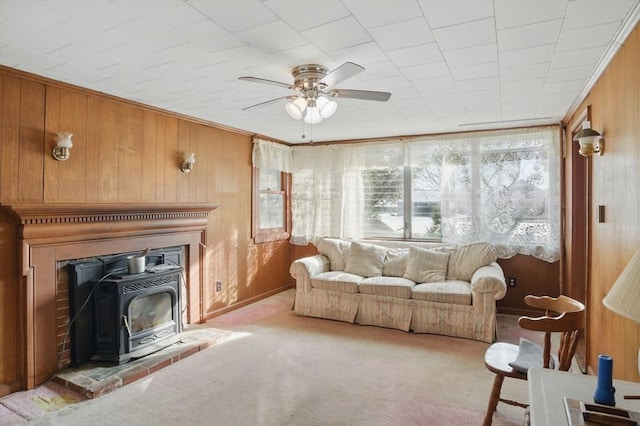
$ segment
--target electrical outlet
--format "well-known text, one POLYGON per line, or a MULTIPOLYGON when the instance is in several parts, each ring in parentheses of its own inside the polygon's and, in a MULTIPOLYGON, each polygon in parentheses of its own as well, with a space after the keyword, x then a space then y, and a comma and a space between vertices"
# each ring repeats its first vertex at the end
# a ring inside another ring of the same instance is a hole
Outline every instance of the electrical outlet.
POLYGON ((222 290, 222 282, 220 281, 216 281, 216 292, 218 292, 222 290))
POLYGON ((516 278, 512 277, 511 276, 508 280, 508 285, 513 288, 516 287, 516 278))

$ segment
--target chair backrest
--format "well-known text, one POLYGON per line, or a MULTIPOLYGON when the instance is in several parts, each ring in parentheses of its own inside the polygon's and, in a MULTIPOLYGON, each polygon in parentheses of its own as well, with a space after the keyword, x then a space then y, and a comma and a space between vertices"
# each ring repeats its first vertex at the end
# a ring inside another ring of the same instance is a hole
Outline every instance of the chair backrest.
POLYGON ((545 296, 537 296, 527 295, 524 300, 527 305, 545 310, 545 316, 534 317, 522 316, 518 322, 521 327, 526 329, 545 332, 543 352, 543 367, 549 369, 551 348, 551 333, 556 332, 562 333, 558 353, 558 369, 564 371, 568 370, 576 350, 580 332, 584 327, 586 319, 585 305, 580 302, 563 295, 556 298, 545 296))

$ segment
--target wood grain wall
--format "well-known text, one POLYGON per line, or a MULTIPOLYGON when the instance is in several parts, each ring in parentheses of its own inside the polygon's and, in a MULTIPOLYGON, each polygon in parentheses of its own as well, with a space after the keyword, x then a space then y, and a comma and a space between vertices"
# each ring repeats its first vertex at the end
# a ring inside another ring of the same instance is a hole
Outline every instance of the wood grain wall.
MULTIPOLYGON (((217 127, 213 124, 191 119, 164 111, 38 77, 0 66, 0 204, 20 202, 47 203, 171 203, 210 202, 221 206, 209 215, 206 256, 208 266, 206 311, 209 318, 292 286, 289 274, 290 252, 288 242, 254 245, 251 236, 251 135, 217 127), (57 162, 51 154, 58 130, 74 133, 70 160, 57 162), (196 152, 196 163, 192 173, 184 174, 179 168, 183 152, 196 152), (216 281, 222 282, 222 291, 215 292, 216 281)), ((24 322, 22 309, 24 296, 18 277, 16 223, 0 207, 0 250, 3 260, 0 264, 0 348, 0 396, 22 388, 24 322)))
POLYGON ((588 226, 587 307, 588 311, 587 328, 587 360, 589 369, 597 374, 597 355, 603 353, 613 356, 614 378, 639 382, 638 365, 638 349, 640 345, 640 325, 613 313, 603 306, 602 300, 636 250, 640 248, 640 82, 640 27, 636 26, 599 79, 583 103, 568 121, 568 128, 590 104, 592 117, 592 127, 605 136, 604 156, 594 156, 583 161, 590 162, 591 176, 589 184, 591 189, 589 208, 590 216, 588 226), (598 205, 605 205, 605 223, 598 223, 595 213, 598 205))

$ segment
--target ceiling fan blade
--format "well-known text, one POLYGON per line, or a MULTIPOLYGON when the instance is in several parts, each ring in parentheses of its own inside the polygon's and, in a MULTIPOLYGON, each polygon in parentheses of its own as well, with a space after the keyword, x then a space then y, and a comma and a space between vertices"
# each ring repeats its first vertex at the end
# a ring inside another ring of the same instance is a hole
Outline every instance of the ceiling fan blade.
POLYGON ((283 96, 285 97, 281 97, 273 99, 256 104, 246 107, 242 108, 243 111, 254 108, 263 106, 279 101, 283 99, 292 99, 296 97, 294 96, 283 96))
POLYGON ((338 89, 334 89, 330 91, 329 90, 328 94, 339 98, 347 98, 367 100, 384 102, 388 100, 391 96, 391 92, 369 91, 360 90, 338 89))
POLYGON ((244 77, 240 77, 237 79, 241 80, 258 83, 268 84, 283 87, 291 90, 295 90, 295 88, 292 84, 266 79, 256 77, 246 76, 242 76, 244 77))
POLYGON ((365 68, 352 62, 345 62, 344 64, 326 74, 323 78, 319 80, 319 83, 324 84, 328 87, 332 87, 338 83, 351 77, 365 70, 365 68))

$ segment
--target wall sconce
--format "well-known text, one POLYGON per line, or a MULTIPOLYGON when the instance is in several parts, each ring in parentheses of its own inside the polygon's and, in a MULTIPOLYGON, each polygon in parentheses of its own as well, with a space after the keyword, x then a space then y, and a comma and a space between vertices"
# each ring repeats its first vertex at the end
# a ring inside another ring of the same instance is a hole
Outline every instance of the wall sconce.
POLYGON ((590 121, 584 121, 582 130, 581 130, 576 134, 575 139, 577 139, 580 146, 579 151, 581 156, 588 157, 595 153, 602 156, 604 149, 604 140, 598 132, 591 129, 590 121))
POLYGON ((184 160, 181 164, 180 168, 183 173, 189 173, 192 169, 195 162, 195 154, 196 153, 193 152, 189 153, 185 153, 184 156, 184 160))
POLYGON ((55 159, 59 161, 63 161, 67 160, 70 156, 70 149, 73 145, 71 138, 73 135, 73 133, 65 132, 58 132, 56 135, 56 145, 53 149, 52 155, 55 159))

